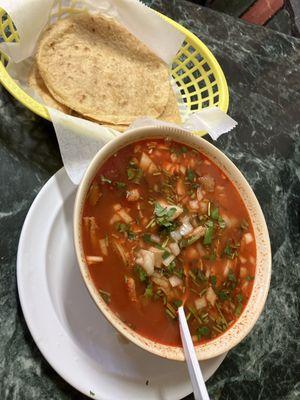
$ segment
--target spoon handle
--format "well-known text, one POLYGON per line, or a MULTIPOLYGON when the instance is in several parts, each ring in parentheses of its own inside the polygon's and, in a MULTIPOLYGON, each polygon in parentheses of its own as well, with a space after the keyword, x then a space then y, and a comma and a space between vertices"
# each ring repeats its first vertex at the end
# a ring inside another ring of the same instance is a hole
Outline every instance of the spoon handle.
POLYGON ((196 355, 194 347, 188 326, 186 318, 183 307, 182 306, 178 308, 180 331, 181 337, 185 356, 191 381, 193 388, 195 400, 210 400, 199 364, 196 355))

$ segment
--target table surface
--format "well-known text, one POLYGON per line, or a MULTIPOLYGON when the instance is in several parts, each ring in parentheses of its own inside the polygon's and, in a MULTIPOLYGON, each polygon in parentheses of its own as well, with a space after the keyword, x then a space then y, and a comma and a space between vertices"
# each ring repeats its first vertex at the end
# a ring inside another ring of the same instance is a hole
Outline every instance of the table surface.
MULTIPOLYGON (((219 400, 252 399, 295 400, 300 398, 299 349, 300 328, 299 323, 300 220, 299 216, 300 176, 300 40, 263 28, 249 25, 225 15, 179 0, 149 1, 147 3, 182 24, 196 34, 213 52, 224 70, 230 89, 230 113, 239 123, 235 131, 220 138, 215 144, 230 157, 245 175, 255 192, 264 212, 271 237, 273 260, 271 287, 264 311, 249 336, 230 353, 215 375, 208 381, 208 389, 212 399, 219 400)), ((18 299, 16 283, 16 255, 20 232, 27 212, 33 200, 44 184, 62 165, 55 134, 50 123, 35 116, 12 98, 2 87, 0 93, 0 158, 1 162, 0 175, 0 255, 1 259, 0 280, 0 399, 81 399, 85 398, 60 378, 43 358, 31 337, 24 320, 18 299)))

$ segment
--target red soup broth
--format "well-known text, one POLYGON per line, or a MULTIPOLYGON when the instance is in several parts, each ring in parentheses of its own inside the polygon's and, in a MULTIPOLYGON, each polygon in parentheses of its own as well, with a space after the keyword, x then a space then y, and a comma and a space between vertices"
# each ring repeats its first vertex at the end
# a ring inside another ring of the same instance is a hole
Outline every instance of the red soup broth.
POLYGON ((83 209, 82 226, 83 248, 90 273, 95 286, 114 313, 134 330, 142 335, 165 345, 181 345, 178 323, 177 309, 183 303, 194 343, 203 343, 218 337, 235 323, 246 305, 252 290, 256 260, 256 249, 253 228, 246 208, 236 188, 220 169, 199 151, 171 140, 144 140, 126 146, 110 157, 98 171, 89 189, 83 209))

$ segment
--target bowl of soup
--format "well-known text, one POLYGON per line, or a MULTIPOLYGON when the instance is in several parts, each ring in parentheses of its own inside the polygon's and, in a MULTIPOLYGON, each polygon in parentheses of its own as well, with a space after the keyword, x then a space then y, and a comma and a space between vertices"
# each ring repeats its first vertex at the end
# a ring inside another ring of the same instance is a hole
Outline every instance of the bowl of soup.
POLYGON ((271 273, 271 254, 268 232, 263 214, 254 193, 237 167, 220 151, 206 140, 179 129, 168 127, 145 127, 130 131, 104 146, 96 155, 87 169, 77 192, 74 213, 74 235, 75 247, 81 273, 89 292, 99 309, 113 326, 129 340, 144 349, 165 358, 176 360, 184 360, 180 336, 177 312, 178 307, 183 305, 196 351, 199 360, 209 359, 227 351, 236 345, 250 332, 262 311, 268 292, 271 273))

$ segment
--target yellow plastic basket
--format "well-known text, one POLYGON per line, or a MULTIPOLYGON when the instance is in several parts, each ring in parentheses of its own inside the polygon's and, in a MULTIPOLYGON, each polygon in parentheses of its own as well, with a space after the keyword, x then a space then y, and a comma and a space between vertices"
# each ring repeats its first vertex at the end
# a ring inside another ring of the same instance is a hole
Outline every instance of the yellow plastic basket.
MULTIPOLYGON (((201 40, 185 28, 164 15, 160 14, 162 18, 184 34, 185 38, 181 48, 174 59, 172 63, 170 72, 180 89, 183 101, 187 104, 187 114, 207 107, 218 106, 222 111, 227 112, 229 101, 228 89, 225 77, 221 68, 214 56, 201 40)), ((5 88, 19 101, 30 110, 44 118, 50 120, 50 117, 46 108, 30 96, 11 78, 6 69, 8 58, 5 54, 0 52, 0 81, 5 88)), ((15 42, 19 41, 19 35, 10 17, 5 11, 0 9, 0 36, 4 42, 15 42)), ((51 17, 52 22, 65 16, 83 10, 78 5, 78 1, 70 0, 69 7, 63 7, 61 0, 57 0, 56 6, 51 17)), ((205 134, 205 132, 194 132, 201 135, 205 134)))

